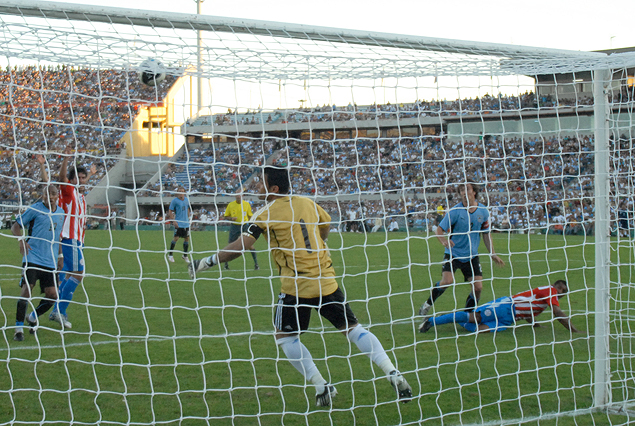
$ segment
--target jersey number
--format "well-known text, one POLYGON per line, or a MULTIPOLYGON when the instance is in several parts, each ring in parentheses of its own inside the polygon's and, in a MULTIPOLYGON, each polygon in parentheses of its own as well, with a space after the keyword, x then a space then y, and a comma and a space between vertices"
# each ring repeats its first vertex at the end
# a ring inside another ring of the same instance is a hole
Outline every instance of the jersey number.
POLYGON ((306 248, 308 253, 310 254, 312 253, 312 249, 308 231, 306 224, 303 219, 300 219, 300 225, 305 245, 306 248))

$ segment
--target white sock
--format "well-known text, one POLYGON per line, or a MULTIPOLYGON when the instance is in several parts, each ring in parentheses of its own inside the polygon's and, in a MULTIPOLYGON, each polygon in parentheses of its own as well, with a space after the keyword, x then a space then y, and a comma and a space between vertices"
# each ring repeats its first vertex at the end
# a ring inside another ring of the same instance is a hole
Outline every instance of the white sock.
POLYGON ((385 374, 388 374, 395 369, 393 364, 387 355, 383 347, 375 335, 358 324, 358 325, 348 332, 347 337, 353 344, 354 342, 361 352, 366 354, 371 360, 383 370, 385 374))
POLYGON ((35 312, 33 311, 29 314, 28 319, 31 322, 35 322, 36 320, 35 312))
POLYGON ((205 260, 208 266, 213 266, 218 264, 218 261, 217 254, 214 254, 210 256, 205 260))
POLYGON ((289 361, 305 378, 316 386, 317 393, 322 393, 324 390, 324 386, 326 383, 316 366, 309 351, 301 342, 297 336, 291 336, 282 338, 276 340, 276 344, 281 347, 286 356, 289 361))

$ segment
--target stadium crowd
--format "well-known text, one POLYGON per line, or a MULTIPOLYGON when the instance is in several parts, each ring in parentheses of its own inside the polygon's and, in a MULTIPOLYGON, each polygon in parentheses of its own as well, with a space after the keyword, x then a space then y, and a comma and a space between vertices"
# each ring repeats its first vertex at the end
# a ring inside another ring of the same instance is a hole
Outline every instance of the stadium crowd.
MULTIPOLYGON (((437 136, 408 137, 388 139, 353 139, 305 141, 275 138, 194 146, 178 160, 170 164, 159 179, 140 190, 139 195, 160 196, 185 186, 190 196, 207 193, 232 195, 243 188, 247 193, 255 190, 259 168, 265 164, 282 164, 291 167, 294 193, 310 195, 405 193, 407 198, 396 200, 366 200, 362 202, 324 203, 333 216, 339 218, 346 230, 373 229, 380 220, 386 227, 393 217, 404 218, 407 225, 434 227, 438 208, 453 205, 447 190, 448 184, 469 178, 487 184, 481 200, 492 208, 493 221, 501 229, 535 229, 553 225, 565 231, 583 232, 592 229, 593 207, 590 196, 593 183, 593 136, 583 135, 545 138, 511 138, 489 137, 459 141, 437 136)), ((162 99, 175 79, 171 76, 156 89, 141 85, 133 73, 122 71, 57 68, 15 67, 0 72, 0 147, 1 200, 21 198, 21 204, 29 204, 34 198, 39 169, 30 158, 37 152, 48 151, 46 158, 51 171, 59 170, 65 146, 74 146, 83 166, 98 165, 98 172, 92 183, 97 183, 114 163, 124 146, 121 139, 131 124, 141 104, 162 99)), ((449 101, 418 101, 408 104, 328 106, 275 112, 266 121, 292 122, 366 119, 485 113, 522 109, 592 105, 592 99, 555 100, 528 92, 518 96, 484 96, 480 98, 449 101)), ((614 164, 616 193, 628 194, 634 152, 630 138, 620 138, 614 164)), ((213 116, 217 123, 235 123, 236 112, 213 116)), ((255 111, 241 117, 242 123, 255 123, 263 116, 255 111)), ((632 99, 629 92, 614 102, 624 102, 632 99)), ((625 196, 626 210, 633 202, 625 196)))
POLYGON ((96 164, 98 171, 92 182, 98 182, 117 161, 117 157, 125 145, 121 141, 122 137, 130 127, 140 105, 163 99, 175 80, 175 76, 170 76, 155 89, 140 83, 135 72, 116 70, 80 69, 65 66, 51 67, 40 67, 28 66, 7 68, 0 72, 0 174, 3 178, 0 187, 0 199, 16 199, 21 197, 24 205, 37 198, 36 184, 39 179, 39 170, 30 159, 35 153, 47 151, 46 157, 50 170, 57 171, 62 162, 61 154, 67 146, 71 146, 79 155, 78 162, 87 167, 96 164))
POLYGON ((561 98, 555 99, 551 96, 538 97, 532 92, 527 92, 518 96, 508 96, 504 95, 492 96, 488 94, 481 97, 452 100, 417 100, 411 103, 387 104, 377 104, 361 106, 354 104, 349 104, 345 106, 327 105, 308 108, 299 108, 291 110, 275 110, 271 112, 266 112, 259 110, 249 111, 242 113, 229 109, 227 113, 215 115, 213 121, 206 117, 196 124, 205 125, 236 125, 261 124, 315 122, 347 121, 358 120, 401 119, 421 117, 452 116, 460 116, 511 111, 538 109, 551 109, 559 107, 570 107, 593 106, 592 98, 585 96, 574 98, 561 98))
POLYGON ((593 206, 591 202, 593 187, 593 135, 579 135, 547 138, 492 138, 462 141, 428 137, 386 140, 366 139, 325 141, 321 140, 305 141, 268 138, 260 142, 223 143, 191 149, 187 154, 187 160, 172 166, 180 173, 165 173, 162 180, 141 195, 159 196, 181 185, 187 186, 191 195, 207 193, 232 195, 242 188, 247 192, 254 192, 260 165, 274 164, 290 166, 294 193, 320 196, 362 194, 364 202, 324 202, 326 209, 349 230, 373 229, 377 221, 399 216, 401 225, 432 228, 435 224, 437 207, 453 205, 448 185, 470 178, 477 182, 486 182, 481 201, 492 208, 492 219, 497 228, 518 230, 541 229, 553 226, 556 231, 581 233, 592 231, 593 206), (405 199, 373 199, 372 194, 407 194, 405 199))

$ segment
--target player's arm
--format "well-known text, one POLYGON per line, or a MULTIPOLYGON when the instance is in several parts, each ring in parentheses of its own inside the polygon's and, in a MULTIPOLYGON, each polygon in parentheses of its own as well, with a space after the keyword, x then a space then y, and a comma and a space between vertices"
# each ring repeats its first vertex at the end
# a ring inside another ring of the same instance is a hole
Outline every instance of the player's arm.
POLYGON ((223 263, 228 262, 241 257, 244 251, 251 250, 257 239, 250 235, 243 233, 239 238, 226 246, 220 251, 217 254, 218 263, 223 263))
POLYGON ((450 237, 447 233, 441 226, 437 226, 435 233, 438 240, 445 248, 450 248, 454 246, 454 242, 452 241, 450 237))
POLYGON ((524 318, 526 319, 524 320, 529 324, 531 324, 534 328, 538 328, 541 327, 540 323, 536 322, 533 317, 524 318))
POLYGON ((323 241, 326 241, 330 232, 330 225, 328 224, 321 224, 317 227, 319 228, 320 237, 321 237, 323 241))
POLYGON ((69 146, 64 151, 64 158, 63 158, 59 173, 59 182, 66 183, 68 183, 68 163, 72 152, 69 146))
POLYGON ((559 306, 552 305, 553 316, 567 329, 574 333, 579 332, 580 332, 570 321, 568 317, 559 306))
POLYGON ((256 241, 263 232, 262 228, 252 223, 250 223, 238 239, 227 245, 217 253, 209 257, 207 261, 208 265, 211 266, 217 265, 221 263, 229 262, 242 256, 243 252, 253 249, 253 247, 256 241))
POLYGON ((44 183, 48 183, 49 181, 49 175, 46 168, 46 161, 43 155, 37 153, 36 157, 35 157, 40 166, 41 178, 41 182, 44 183))
POLYGON ((59 244, 58 257, 58 270, 62 270, 63 268, 64 262, 64 258, 61 244, 59 244))
POLYGON ((501 267, 505 266, 505 264, 503 260, 496 254, 493 246, 493 242, 492 237, 490 232, 484 232, 482 237, 483 239, 484 244, 486 248, 490 254, 492 259, 499 267, 501 267))
POLYGON ((11 229, 12 234, 16 237, 18 237, 19 250, 21 255, 27 255, 31 248, 27 241, 27 239, 23 237, 22 232, 22 228, 18 222, 19 221, 15 221, 12 226, 11 229))

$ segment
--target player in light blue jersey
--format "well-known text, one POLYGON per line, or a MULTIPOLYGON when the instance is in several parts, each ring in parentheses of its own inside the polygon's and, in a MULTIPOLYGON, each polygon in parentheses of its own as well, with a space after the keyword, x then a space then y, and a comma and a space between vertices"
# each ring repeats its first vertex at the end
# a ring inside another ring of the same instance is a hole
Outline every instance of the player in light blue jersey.
POLYGON ((17 217, 11 228, 12 234, 18 238, 19 250, 23 257, 23 274, 20 282, 21 292, 17 305, 16 320, 16 326, 14 340, 19 341, 24 340, 23 326, 26 320, 31 327, 32 334, 37 323, 37 318, 49 310, 58 298, 56 278, 56 269, 61 269, 63 261, 59 245, 65 216, 64 210, 58 206, 59 193, 57 188, 53 185, 47 185, 42 192, 43 199, 30 206, 21 214, 17 217), (26 318, 27 307, 32 294, 32 290, 39 279, 41 292, 45 294, 38 307, 26 318))
POLYGON ((442 267, 442 279, 433 286, 431 297, 420 307, 419 314, 426 317, 434 302, 446 289, 451 284, 455 282, 454 273, 460 269, 466 281, 470 281, 472 285, 472 292, 468 295, 465 306, 467 311, 473 310, 480 297, 483 279, 478 252, 481 237, 486 248, 491 255, 492 259, 498 266, 503 267, 506 263, 495 253, 490 232, 489 213, 485 206, 477 201, 478 191, 478 185, 471 183, 459 184, 459 194, 462 200, 446 213, 436 231, 436 237, 445 248, 444 260, 442 267))
POLYGON ((188 254, 189 248, 190 216, 191 208, 189 203, 189 199, 185 196, 185 189, 182 187, 178 188, 176 198, 173 199, 169 207, 168 216, 168 220, 173 220, 175 229, 173 239, 171 243, 168 258, 169 262, 174 262, 173 252, 176 244, 179 238, 184 238, 182 259, 189 264, 188 254))

